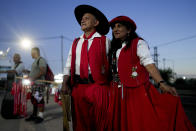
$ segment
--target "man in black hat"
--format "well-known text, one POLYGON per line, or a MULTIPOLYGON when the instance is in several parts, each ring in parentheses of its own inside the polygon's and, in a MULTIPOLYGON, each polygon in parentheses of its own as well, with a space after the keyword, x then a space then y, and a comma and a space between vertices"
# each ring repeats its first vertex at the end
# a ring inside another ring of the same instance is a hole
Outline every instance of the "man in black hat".
MULTIPOLYGON (((107 57, 109 46, 109 41, 104 35, 108 34, 109 28, 109 24, 107 19, 102 12, 95 8, 91 6, 87 5, 81 5, 75 8, 75 16, 77 20, 81 27, 81 30, 85 33, 79 37, 80 38, 75 39, 69 53, 66 64, 65 70, 65 74, 62 89, 62 93, 67 94, 72 90, 71 95, 73 100, 72 105, 73 105, 72 109, 73 127, 74 130, 86 131, 91 130, 101 130, 105 128, 106 124, 104 121, 107 114, 106 110, 107 106, 108 95, 108 85, 107 87, 108 81, 108 61, 107 57), (68 83, 71 76, 70 83, 72 88, 68 87, 68 83)), ((64 129, 66 128, 64 125, 64 129)))

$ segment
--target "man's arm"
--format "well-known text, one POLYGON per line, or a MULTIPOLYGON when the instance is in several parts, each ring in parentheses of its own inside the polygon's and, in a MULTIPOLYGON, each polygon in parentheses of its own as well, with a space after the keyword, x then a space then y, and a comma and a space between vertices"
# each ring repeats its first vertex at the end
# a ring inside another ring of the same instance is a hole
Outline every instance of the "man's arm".
POLYGON ((16 73, 14 74, 18 73, 14 70, 8 70, 6 71, 0 71, 0 73, 16 73))
POLYGON ((65 76, 64 74, 63 79, 63 81, 61 91, 62 93, 66 94, 70 93, 69 86, 68 88, 68 83, 70 79, 70 77, 71 73, 70 75, 71 65, 72 51, 72 46, 69 51, 68 57, 66 63, 64 71, 65 76))

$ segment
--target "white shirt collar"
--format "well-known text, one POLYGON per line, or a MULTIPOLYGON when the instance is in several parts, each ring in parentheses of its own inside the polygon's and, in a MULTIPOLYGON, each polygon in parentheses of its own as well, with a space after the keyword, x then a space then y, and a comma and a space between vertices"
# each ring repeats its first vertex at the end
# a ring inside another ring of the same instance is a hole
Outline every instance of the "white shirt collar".
MULTIPOLYGON (((90 39, 92 40, 96 37, 101 37, 101 35, 97 32, 96 31, 90 39)), ((84 39, 83 36, 84 35, 83 33, 80 37, 80 39, 84 39)))
POLYGON ((122 44, 122 48, 126 46, 126 42, 123 42, 122 44))

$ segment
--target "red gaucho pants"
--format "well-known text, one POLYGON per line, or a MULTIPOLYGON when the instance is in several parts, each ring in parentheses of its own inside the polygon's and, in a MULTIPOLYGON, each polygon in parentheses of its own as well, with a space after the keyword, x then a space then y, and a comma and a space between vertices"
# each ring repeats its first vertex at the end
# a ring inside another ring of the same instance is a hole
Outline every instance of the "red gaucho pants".
POLYGON ((109 98, 109 86, 105 86, 96 84, 76 84, 78 85, 74 86, 72 93, 72 101, 73 99, 72 105, 73 127, 74 131, 98 131, 107 130, 108 122, 109 98))

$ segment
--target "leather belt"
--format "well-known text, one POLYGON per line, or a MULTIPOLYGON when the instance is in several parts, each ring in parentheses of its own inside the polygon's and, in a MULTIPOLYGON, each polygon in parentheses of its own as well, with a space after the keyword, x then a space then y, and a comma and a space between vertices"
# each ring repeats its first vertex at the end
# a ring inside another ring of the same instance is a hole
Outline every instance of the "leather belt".
POLYGON ((92 75, 88 75, 90 76, 87 78, 81 78, 80 75, 75 75, 74 78, 74 83, 79 84, 90 84, 94 83, 94 81, 92 75))

